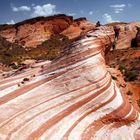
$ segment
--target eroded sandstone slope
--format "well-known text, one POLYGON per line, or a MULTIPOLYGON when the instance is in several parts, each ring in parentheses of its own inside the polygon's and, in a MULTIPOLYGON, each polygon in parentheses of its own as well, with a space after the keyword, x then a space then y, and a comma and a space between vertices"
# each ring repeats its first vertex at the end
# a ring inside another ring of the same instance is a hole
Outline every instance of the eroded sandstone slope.
POLYGON ((103 26, 95 30, 92 30, 75 42, 65 50, 63 56, 51 62, 44 62, 37 64, 33 67, 20 72, 19 74, 13 73, 11 77, 5 78, 1 78, 0 85, 0 126, 0 138, 3 140, 28 140, 38 139, 47 140, 88 140, 92 139, 97 140, 116 140, 120 139, 127 140, 140 140, 139 126, 140 126, 139 114, 128 101, 116 85, 106 67, 104 56, 104 53, 111 48, 112 44, 115 40, 115 36, 113 28, 103 26))

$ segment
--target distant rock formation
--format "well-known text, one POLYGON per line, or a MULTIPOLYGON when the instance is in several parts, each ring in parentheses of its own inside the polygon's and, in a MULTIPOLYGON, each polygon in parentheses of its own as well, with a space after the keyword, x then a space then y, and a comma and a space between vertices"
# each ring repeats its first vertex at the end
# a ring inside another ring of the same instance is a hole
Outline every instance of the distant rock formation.
POLYGON ((138 112, 133 107, 120 91, 116 85, 106 67, 104 56, 111 46, 115 39, 115 34, 112 27, 101 26, 94 30, 89 31, 86 35, 84 35, 72 44, 71 46, 64 50, 64 55, 61 57, 49 63, 48 62, 41 63, 37 68, 24 70, 24 73, 0 80, 0 86, 0 139, 5 140, 34 140, 34 139, 51 140, 117 140, 121 139, 126 140, 137 140, 140 138, 138 133, 140 124, 138 112))
POLYGON ((23 22, 16 23, 15 25, 0 25, 0 35, 7 39, 9 41, 13 43, 13 42, 26 47, 35 47, 40 44, 44 41, 48 39, 53 35, 53 36, 61 33, 67 36, 71 39, 72 39, 75 37, 79 36, 82 31, 83 27, 85 32, 86 31, 95 27, 95 24, 91 23, 84 18, 79 18, 81 19, 74 20, 72 16, 67 16, 63 14, 59 14, 61 15, 57 15, 48 17, 39 17, 23 21, 23 22))
MULTIPOLYGON (((114 27, 114 28, 120 29, 119 32, 118 36, 115 42, 115 49, 119 49, 130 48, 131 46, 132 40, 136 38, 137 32, 138 32, 137 27, 140 27, 140 22, 131 22, 133 23, 123 24, 118 24, 117 26, 117 23, 114 27)), ((139 38, 140 40, 140 36, 137 36, 137 40, 139 38)))

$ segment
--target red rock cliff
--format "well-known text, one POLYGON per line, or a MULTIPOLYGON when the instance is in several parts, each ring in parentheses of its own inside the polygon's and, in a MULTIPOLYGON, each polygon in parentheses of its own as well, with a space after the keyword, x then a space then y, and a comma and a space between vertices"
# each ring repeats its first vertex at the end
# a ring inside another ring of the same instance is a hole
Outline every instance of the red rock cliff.
POLYGON ((55 35, 61 33, 67 36, 71 39, 72 39, 80 35, 84 26, 84 31, 86 31, 94 28, 95 26, 95 24, 88 22, 85 18, 83 19, 73 20, 73 17, 64 15, 55 15, 57 16, 45 17, 39 17, 31 19, 18 23, 14 25, 6 25, 0 26, 0 34, 1 36, 6 38, 7 40, 11 42, 15 42, 19 44, 20 45, 27 47, 35 47, 40 44, 44 41, 50 38, 51 35, 55 35))

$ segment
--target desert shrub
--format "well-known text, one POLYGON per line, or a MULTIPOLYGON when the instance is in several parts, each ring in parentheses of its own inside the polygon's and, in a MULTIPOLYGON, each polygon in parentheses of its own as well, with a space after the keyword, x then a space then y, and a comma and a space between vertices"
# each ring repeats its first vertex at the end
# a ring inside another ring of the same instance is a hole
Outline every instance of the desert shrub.
POLYGON ((24 81, 22 81, 21 84, 24 84, 24 81))
POLYGON ((41 65, 42 70, 44 67, 44 65, 41 65))
POLYGON ((126 94, 128 95, 132 95, 133 93, 129 90, 126 94))
MULTIPOLYGON (((26 55, 26 51, 22 46, 12 43, 11 43, 4 38, 2 37, 0 37, 0 62, 6 65, 9 65, 14 62, 20 62, 24 59, 26 55)), ((12 67, 15 69, 17 67, 13 65, 12 67)))
POLYGON ((125 71, 125 81, 134 81, 138 79, 138 75, 133 71, 125 71))
POLYGON ((131 43, 131 47, 134 48, 136 48, 138 44, 137 41, 137 39, 135 38, 133 39, 132 39, 131 43))
POLYGON ((126 69, 124 65, 119 65, 119 70, 122 72, 126 70, 126 69))
POLYGON ((63 49, 67 47, 70 43, 70 40, 68 39, 69 38, 63 35, 56 35, 58 36, 53 36, 48 40, 44 41, 42 44, 37 46, 38 47, 30 50, 29 51, 28 53, 29 55, 32 59, 36 59, 38 60, 43 59, 52 60, 60 56, 62 51, 63 51, 63 49))
POLYGON ((24 78, 23 80, 24 82, 29 81, 29 78, 24 78))
MULTIPOLYGON (((21 46, 14 43, 12 43, 8 42, 5 38, 0 37, 0 63, 2 63, 8 66, 14 62, 16 62, 18 65, 23 61, 27 59, 44 60, 52 60, 60 56, 61 56, 61 52, 69 45, 71 41, 66 36, 62 35, 58 34, 60 35, 53 36, 48 40, 44 41, 41 45, 39 45, 35 48, 31 48, 27 50, 21 46)), ((13 69, 17 69, 18 67, 14 65, 12 67, 13 69)))
POLYGON ((125 77, 125 81, 133 81, 137 80, 138 75, 137 74, 135 71, 129 70, 123 65, 119 65, 119 69, 123 74, 125 77))
POLYGON ((13 69, 18 69, 19 67, 19 66, 13 63, 14 64, 12 64, 9 66, 13 69))

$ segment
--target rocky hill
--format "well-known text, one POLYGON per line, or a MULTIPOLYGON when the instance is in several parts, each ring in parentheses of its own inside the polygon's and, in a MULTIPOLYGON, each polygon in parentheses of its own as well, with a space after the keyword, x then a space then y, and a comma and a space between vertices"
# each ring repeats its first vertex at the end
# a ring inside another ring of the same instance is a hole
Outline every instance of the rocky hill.
POLYGON ((7 73, 3 73, 1 76, 0 87, 1 92, 0 97, 0 139, 4 140, 8 139, 13 140, 17 139, 24 140, 28 139, 32 140, 36 139, 59 140, 65 139, 70 140, 88 140, 92 139, 97 140, 117 140, 121 138, 124 140, 132 139, 130 140, 140 140, 140 120, 138 111, 130 104, 124 92, 120 91, 112 77, 106 66, 105 59, 105 55, 110 49, 115 41, 115 33, 113 27, 102 26, 90 31, 75 41, 68 47, 64 49, 63 54, 58 58, 52 61, 46 61, 34 64, 32 67, 22 70, 13 72, 6 78, 7 73))
POLYGON ((140 107, 140 22, 124 23, 113 23, 95 28, 95 24, 88 21, 84 18, 74 20, 72 17, 64 15, 57 15, 50 17, 40 17, 28 20, 12 25, 0 25, 0 54, 0 68, 4 66, 11 66, 10 71, 0 71, 0 139, 5 140, 32 140, 36 139, 49 140, 88 140, 92 139, 97 140, 129 140, 140 140, 140 119, 139 115, 140 107))
POLYGON ((69 37, 71 39, 72 39, 79 36, 82 32, 85 32, 95 27, 95 24, 90 22, 85 19, 87 18, 82 18, 74 20, 73 17, 60 14, 62 15, 58 15, 47 17, 39 17, 23 21, 24 22, 17 23, 14 25, 1 25, 0 28, 0 36, 4 37, 5 38, 9 41, 13 43, 16 43, 25 47, 35 47, 40 44, 44 41, 49 39, 52 36, 59 34, 63 33, 62 34, 69 37))

